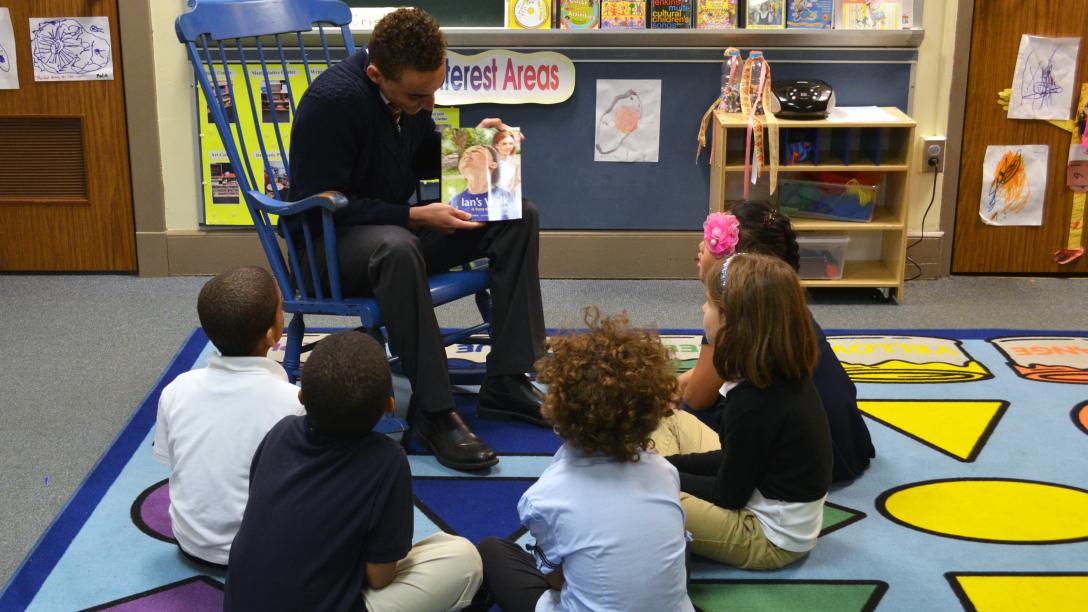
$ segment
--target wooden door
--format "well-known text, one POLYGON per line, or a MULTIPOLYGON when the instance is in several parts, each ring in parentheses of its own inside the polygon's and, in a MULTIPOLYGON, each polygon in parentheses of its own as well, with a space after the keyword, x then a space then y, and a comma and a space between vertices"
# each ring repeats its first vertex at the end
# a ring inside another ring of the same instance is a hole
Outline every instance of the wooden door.
POLYGON ((19 89, 0 91, 0 271, 136 271, 136 263, 132 197, 122 75, 117 0, 39 0, 1 3, 9 8, 15 37, 19 89), (78 17, 99 16, 108 17, 114 80, 34 82, 29 17, 78 17))
MULTIPOLYGON (((1066 186, 1066 166, 1071 134, 1044 121, 1007 119, 1005 110, 996 103, 998 91, 1011 87, 1021 34, 1081 38, 1077 85, 1088 79, 1088 3, 1081 0, 1048 0, 1044 2, 1025 2, 1021 0, 975 0, 974 15, 953 252, 952 273, 1085 275, 1088 271, 1088 255, 1068 265, 1059 265, 1052 260, 1052 253, 1066 245, 1072 205, 1072 193, 1066 186), (987 145, 1012 145, 1042 144, 1049 146, 1049 168, 1042 227, 999 227, 984 224, 979 216, 984 156, 987 145)), ((1079 96, 1075 91, 1073 98, 1075 104, 1079 96)))

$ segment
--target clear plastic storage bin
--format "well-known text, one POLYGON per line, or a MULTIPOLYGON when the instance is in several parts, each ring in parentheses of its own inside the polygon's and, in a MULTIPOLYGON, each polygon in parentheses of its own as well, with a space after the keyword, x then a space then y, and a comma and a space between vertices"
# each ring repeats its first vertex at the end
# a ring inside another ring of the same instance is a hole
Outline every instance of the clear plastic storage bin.
POLYGON ((850 237, 843 235, 802 235, 797 238, 800 258, 800 278, 805 279, 836 280, 842 278, 846 261, 846 252, 850 237))
POLYGON ((878 185, 868 185, 856 180, 844 183, 825 182, 790 179, 782 179, 778 187, 777 194, 778 207, 781 211, 791 217, 805 217, 860 222, 871 222, 877 203, 878 185))

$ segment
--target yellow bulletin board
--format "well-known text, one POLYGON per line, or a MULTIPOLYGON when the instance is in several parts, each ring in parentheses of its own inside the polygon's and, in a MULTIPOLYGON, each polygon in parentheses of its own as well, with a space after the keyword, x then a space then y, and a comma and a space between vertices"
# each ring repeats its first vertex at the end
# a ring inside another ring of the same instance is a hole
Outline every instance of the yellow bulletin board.
MULTIPOLYGON (((270 91, 266 91, 262 69, 259 65, 247 66, 250 78, 248 88, 240 65, 227 65, 231 84, 229 90, 222 67, 217 67, 216 79, 228 111, 228 120, 233 124, 236 111, 246 152, 239 149, 239 155, 247 154, 255 175, 270 197, 274 188, 285 188, 287 184, 284 162, 280 155, 276 132, 277 123, 285 152, 289 151, 292 116, 288 96, 288 80, 295 99, 299 100, 308 85, 303 64, 288 64, 286 77, 281 66, 268 66, 270 91), (258 135, 258 128, 268 151, 271 174, 267 171, 261 157, 258 135), (257 113, 256 121, 250 104, 251 94, 260 98, 255 106, 257 113)), ((212 119, 204 96, 198 93, 198 112, 203 191, 204 225, 227 226, 252 226, 252 219, 242 199, 237 178, 231 166, 221 137, 212 119)), ((326 69, 325 64, 309 64, 312 79, 326 69)))
MULTIPOLYGON (((238 120, 251 166, 267 195, 273 196, 273 188, 286 189, 287 183, 284 160, 280 156, 276 132, 277 123, 285 152, 290 150, 291 113, 287 87, 288 80, 295 100, 299 101, 308 86, 303 64, 288 64, 286 79, 282 67, 269 65, 270 92, 265 92, 264 77, 260 65, 248 66, 252 96, 259 96, 256 122, 250 103, 251 97, 240 65, 227 64, 231 81, 229 90, 222 67, 217 67, 216 78, 228 111, 228 120, 233 127, 235 110, 239 113, 238 120), (269 156, 270 174, 262 161, 258 137, 258 128, 269 156)), ((223 141, 211 117, 206 100, 198 91, 199 140, 202 182, 203 224, 207 226, 252 226, 252 218, 242 198, 236 175, 229 161, 223 141)), ((439 126, 459 127, 459 108, 435 108, 433 118, 439 126)), ((311 80, 325 70, 327 65, 310 63, 311 80)))

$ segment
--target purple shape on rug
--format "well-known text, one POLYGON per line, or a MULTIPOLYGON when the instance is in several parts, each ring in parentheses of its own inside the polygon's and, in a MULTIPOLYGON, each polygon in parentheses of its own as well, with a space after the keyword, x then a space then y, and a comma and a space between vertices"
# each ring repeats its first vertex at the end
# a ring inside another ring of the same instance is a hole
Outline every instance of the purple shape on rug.
POLYGON ((165 480, 157 487, 147 494, 139 509, 141 519, 150 530, 166 539, 173 540, 174 536, 172 531, 169 510, 170 501, 168 484, 165 480))
POLYGON ((125 598, 113 605, 108 605, 98 609, 122 612, 187 612, 209 610, 223 610, 224 591, 212 584, 211 580, 205 577, 196 577, 157 589, 125 598))

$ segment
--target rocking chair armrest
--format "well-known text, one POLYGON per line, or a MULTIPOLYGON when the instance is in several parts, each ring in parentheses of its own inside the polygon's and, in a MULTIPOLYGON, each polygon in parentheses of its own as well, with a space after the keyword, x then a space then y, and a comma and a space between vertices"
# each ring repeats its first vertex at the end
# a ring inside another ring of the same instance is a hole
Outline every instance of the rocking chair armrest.
POLYGON ((263 194, 250 192, 254 206, 265 213, 285 217, 294 216, 316 208, 321 208, 333 212, 344 208, 349 205, 349 200, 342 193, 335 191, 325 191, 294 202, 283 202, 263 194))

